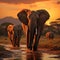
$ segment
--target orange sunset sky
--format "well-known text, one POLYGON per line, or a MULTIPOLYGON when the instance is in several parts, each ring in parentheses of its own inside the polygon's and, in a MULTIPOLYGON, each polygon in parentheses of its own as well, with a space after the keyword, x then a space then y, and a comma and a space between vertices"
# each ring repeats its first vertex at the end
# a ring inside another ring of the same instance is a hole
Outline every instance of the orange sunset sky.
POLYGON ((11 17, 17 18, 17 14, 20 10, 25 9, 36 10, 41 9, 45 9, 49 12, 50 16, 50 19, 45 23, 49 24, 49 22, 56 20, 58 18, 60 18, 60 0, 0 0, 0 19, 8 16, 13 16, 11 17))

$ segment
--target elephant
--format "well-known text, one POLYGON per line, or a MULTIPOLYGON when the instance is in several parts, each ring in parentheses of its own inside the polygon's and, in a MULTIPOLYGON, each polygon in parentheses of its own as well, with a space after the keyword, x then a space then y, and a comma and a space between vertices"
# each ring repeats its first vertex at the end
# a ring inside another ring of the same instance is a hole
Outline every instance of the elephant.
POLYGON ((13 32, 14 25, 8 25, 7 30, 8 34, 8 38, 9 38, 13 46, 13 42, 14 30, 13 32))
POLYGON ((53 41, 54 37, 54 33, 49 31, 50 32, 47 32, 45 36, 46 36, 46 39, 47 37, 50 41, 52 39, 53 41))
POLYGON ((13 46, 13 47, 17 47, 15 46, 19 47, 20 41, 22 34, 22 30, 20 25, 15 25, 17 26, 13 25, 9 25, 7 28, 8 34, 9 39, 10 39, 13 46))
POLYGON ((14 29, 14 46, 15 46, 19 47, 22 34, 23 33, 22 28, 20 25, 16 25, 16 27, 15 25, 13 31, 14 29))
POLYGON ((42 60, 42 53, 40 52, 35 52, 28 54, 27 52, 26 59, 27 60, 42 60))
POLYGON ((30 50, 37 51, 39 40, 42 33, 45 22, 49 19, 50 15, 47 11, 43 9, 34 11, 32 11, 28 9, 24 9, 17 14, 17 15, 19 19, 22 23, 23 24, 26 26, 27 26, 27 48, 30 50), (33 43, 34 35, 35 36, 34 45, 33 43))

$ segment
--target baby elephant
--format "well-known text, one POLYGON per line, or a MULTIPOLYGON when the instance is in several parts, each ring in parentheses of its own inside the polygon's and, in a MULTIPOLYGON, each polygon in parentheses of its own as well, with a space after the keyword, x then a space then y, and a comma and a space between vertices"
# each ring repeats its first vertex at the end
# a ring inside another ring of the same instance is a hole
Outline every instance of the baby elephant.
POLYGON ((17 26, 11 25, 10 24, 7 28, 8 34, 9 39, 10 39, 13 46, 13 47, 17 47, 15 46, 19 47, 20 43, 20 41, 22 34, 22 29, 20 25, 15 25, 17 26))
POLYGON ((48 40, 53 40, 54 38, 54 33, 49 31, 49 32, 46 33, 46 38, 50 39, 48 40))

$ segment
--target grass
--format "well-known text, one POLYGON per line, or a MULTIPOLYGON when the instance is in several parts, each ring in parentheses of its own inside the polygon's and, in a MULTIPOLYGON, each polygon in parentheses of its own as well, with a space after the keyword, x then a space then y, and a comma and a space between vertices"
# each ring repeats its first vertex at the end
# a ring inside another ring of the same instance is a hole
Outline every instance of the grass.
MULTIPOLYGON (((50 40, 44 36, 40 36, 42 37, 40 38, 38 47, 47 48, 52 48, 56 47, 60 48, 60 36, 54 36, 56 37, 52 40, 50 40)), ((8 37, 5 37, 1 36, 0 39, 0 44, 11 44, 11 42, 8 37)), ((23 36, 21 39, 20 44, 27 44, 26 41, 27 43, 26 39, 27 38, 23 36)))
POLYGON ((51 48, 55 47, 60 48, 60 36, 54 36, 56 37, 52 40, 53 39, 49 40, 48 38, 42 36, 40 39, 39 43, 39 47, 46 48, 51 48))

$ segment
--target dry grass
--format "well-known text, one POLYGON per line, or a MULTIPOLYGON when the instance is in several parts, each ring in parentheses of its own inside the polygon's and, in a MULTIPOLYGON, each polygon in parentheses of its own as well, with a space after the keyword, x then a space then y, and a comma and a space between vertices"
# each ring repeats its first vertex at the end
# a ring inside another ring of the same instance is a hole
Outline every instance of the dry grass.
POLYGON ((39 47, 42 47, 45 48, 43 47, 48 48, 59 47, 60 49, 60 36, 54 36, 56 37, 52 40, 53 39, 49 40, 48 38, 42 36, 40 39, 39 43, 39 47))

